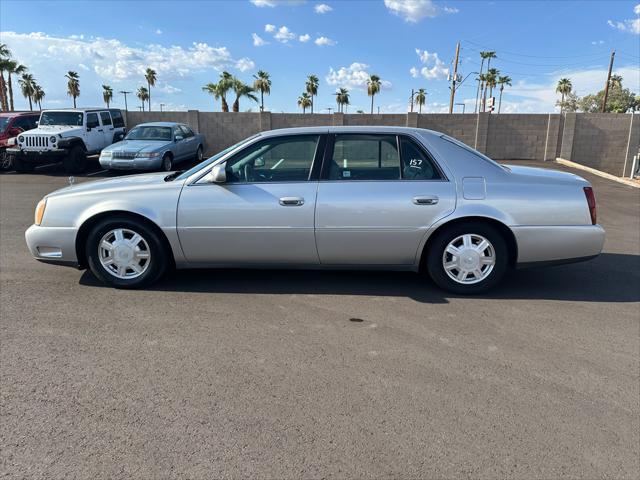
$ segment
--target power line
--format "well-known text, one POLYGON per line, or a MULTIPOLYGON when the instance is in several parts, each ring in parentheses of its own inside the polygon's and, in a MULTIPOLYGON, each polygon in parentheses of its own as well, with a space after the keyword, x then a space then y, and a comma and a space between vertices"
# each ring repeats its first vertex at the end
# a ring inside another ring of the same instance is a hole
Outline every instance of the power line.
POLYGON ((472 41, 464 40, 464 42, 469 43, 476 46, 487 50, 498 51, 502 54, 534 58, 540 58, 549 59, 547 58, 563 59, 581 57, 599 56, 605 53, 609 53, 604 51, 595 53, 585 54, 578 54, 567 56, 561 56, 539 55, 534 55, 511 52, 500 49, 496 49, 482 45, 472 41))

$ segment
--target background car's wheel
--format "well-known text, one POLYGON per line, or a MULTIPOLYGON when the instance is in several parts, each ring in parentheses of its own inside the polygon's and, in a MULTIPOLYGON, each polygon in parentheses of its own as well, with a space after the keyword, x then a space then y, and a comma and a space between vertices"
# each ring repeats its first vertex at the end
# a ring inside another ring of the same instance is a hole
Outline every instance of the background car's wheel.
POLYGON ((199 163, 200 162, 203 160, 203 149, 202 145, 200 145, 197 150, 196 155, 196 159, 199 163))
POLYGON ((35 167, 35 164, 27 162, 22 159, 18 156, 12 155, 13 158, 11 163, 14 170, 21 173, 25 173, 33 171, 35 167))
POLYGON ((3 150, 0 150, 0 170, 11 170, 13 167, 13 155, 8 154, 5 149, 1 149, 3 150))
POLYGON ((63 165, 66 173, 74 174, 83 172, 86 168, 86 153, 84 149, 80 146, 75 146, 71 148, 68 154, 63 161, 63 165))
POLYGON ((171 171, 173 167, 172 158, 170 154, 166 152, 162 159, 162 164, 161 166, 162 170, 167 171, 171 171))
POLYGON ((103 282, 117 288, 139 288, 150 284, 159 279, 166 270, 169 263, 168 254, 161 238, 153 229, 139 222, 126 217, 112 217, 99 222, 91 231, 87 237, 86 248, 87 262, 92 273, 103 282))
POLYGON ((491 225, 480 222, 470 222, 457 224, 442 231, 430 242, 426 260, 427 271, 436 284, 447 291, 460 294, 475 294, 485 292, 496 285, 504 275, 508 267, 509 258, 507 245, 501 233, 491 225))

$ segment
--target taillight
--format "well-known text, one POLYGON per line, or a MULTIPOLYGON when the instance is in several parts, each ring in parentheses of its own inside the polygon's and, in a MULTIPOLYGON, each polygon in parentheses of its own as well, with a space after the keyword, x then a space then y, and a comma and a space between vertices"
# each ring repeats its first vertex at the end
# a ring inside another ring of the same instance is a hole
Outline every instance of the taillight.
POLYGON ((589 209, 591 220, 593 225, 597 224, 596 209, 596 201, 594 193, 592 187, 584 187, 583 189, 585 194, 589 209))

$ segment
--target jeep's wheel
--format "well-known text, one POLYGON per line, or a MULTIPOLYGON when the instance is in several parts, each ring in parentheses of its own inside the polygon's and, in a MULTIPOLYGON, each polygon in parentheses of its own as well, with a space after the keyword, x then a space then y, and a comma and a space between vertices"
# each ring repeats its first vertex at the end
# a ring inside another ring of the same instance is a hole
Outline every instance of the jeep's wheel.
POLYGON ((10 170, 12 169, 13 161, 13 155, 7 154, 6 150, 2 150, 1 152, 0 150, 0 170, 10 170))
POLYGON ((172 161, 171 155, 167 153, 163 156, 162 163, 162 167, 161 165, 162 170, 167 171, 171 171, 173 166, 172 161))
POLYGON ((33 171, 35 167, 35 165, 31 163, 25 161, 19 157, 11 154, 12 159, 11 164, 12 162, 13 169, 21 173, 25 173, 33 171))
POLYGON ((86 168, 86 152, 82 147, 78 146, 74 146, 70 151, 63 161, 63 165, 66 173, 75 174, 83 172, 86 168))

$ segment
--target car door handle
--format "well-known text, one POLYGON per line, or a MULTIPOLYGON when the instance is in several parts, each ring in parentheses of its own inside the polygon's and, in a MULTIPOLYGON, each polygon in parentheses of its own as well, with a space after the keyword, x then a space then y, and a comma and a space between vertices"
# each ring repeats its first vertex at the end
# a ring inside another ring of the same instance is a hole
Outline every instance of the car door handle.
POLYGON ((102 132, 104 130, 102 129, 98 129, 99 132, 102 132))
POLYGON ((279 200, 280 205, 285 206, 302 206, 304 203, 304 199, 301 197, 281 197, 279 200))
POLYGON ((433 205, 437 204, 439 200, 437 196, 417 196, 413 198, 413 203, 417 205, 433 205))

